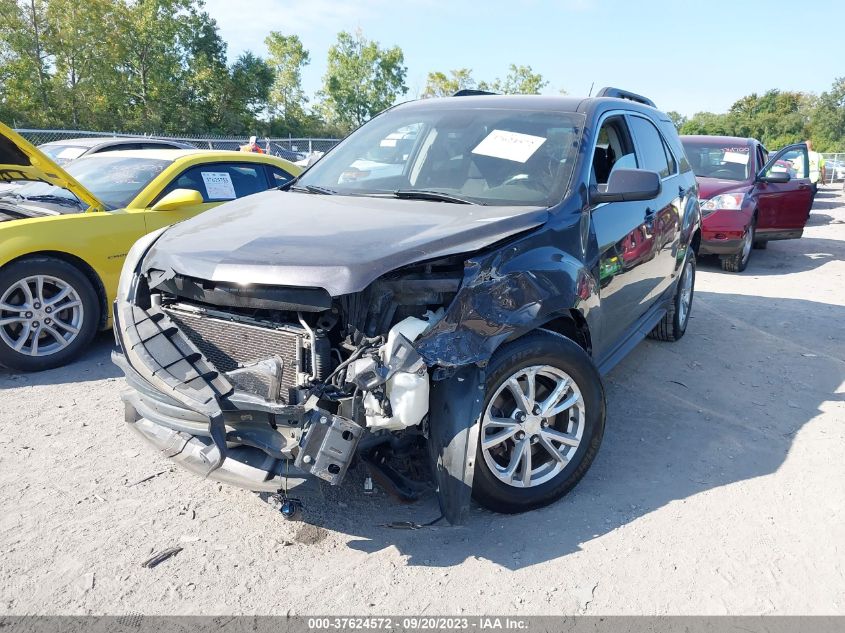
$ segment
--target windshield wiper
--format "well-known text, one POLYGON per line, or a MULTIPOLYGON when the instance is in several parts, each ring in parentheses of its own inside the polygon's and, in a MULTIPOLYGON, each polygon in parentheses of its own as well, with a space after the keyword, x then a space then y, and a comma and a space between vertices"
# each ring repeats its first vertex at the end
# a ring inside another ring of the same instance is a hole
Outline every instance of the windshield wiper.
POLYGON ((429 200, 459 204, 484 205, 484 203, 456 195, 438 191, 430 190, 397 190, 392 193, 395 198, 406 199, 429 200))
POLYGON ((337 192, 331 189, 315 185, 292 185, 285 190, 315 194, 326 195, 335 195, 337 192))
POLYGON ((83 204, 79 199, 73 199, 63 196, 51 194, 42 194, 44 195, 25 196, 21 196, 24 200, 50 202, 58 204, 71 205, 82 208, 83 204))

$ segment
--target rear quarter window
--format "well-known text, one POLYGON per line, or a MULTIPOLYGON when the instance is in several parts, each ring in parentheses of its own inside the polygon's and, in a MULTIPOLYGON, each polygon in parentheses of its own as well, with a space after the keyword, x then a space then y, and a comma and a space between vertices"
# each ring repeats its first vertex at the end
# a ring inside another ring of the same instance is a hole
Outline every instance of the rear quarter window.
POLYGON ((659 120, 659 127, 667 144, 669 145, 678 161, 678 166, 680 173, 690 172, 692 169, 685 152, 679 136, 677 130, 671 120, 659 120))

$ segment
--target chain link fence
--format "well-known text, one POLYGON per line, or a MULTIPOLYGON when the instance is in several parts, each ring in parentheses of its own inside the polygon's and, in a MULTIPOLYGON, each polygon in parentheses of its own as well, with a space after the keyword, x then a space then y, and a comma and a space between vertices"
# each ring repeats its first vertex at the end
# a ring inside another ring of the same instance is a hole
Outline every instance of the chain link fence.
MULTIPOLYGON (((199 149, 228 150, 236 151, 243 145, 249 144, 249 137, 229 136, 195 136, 143 135, 113 132, 99 132, 80 130, 51 130, 22 128, 14 130, 34 145, 39 145, 82 138, 139 138, 171 140, 190 144, 199 149)), ((258 137, 258 145, 267 152, 289 160, 301 160, 320 155, 338 143, 340 139, 320 138, 276 138, 258 137)))
POLYGON ((832 185, 840 182, 845 189, 845 152, 840 153, 821 153, 824 163, 824 183, 832 185))

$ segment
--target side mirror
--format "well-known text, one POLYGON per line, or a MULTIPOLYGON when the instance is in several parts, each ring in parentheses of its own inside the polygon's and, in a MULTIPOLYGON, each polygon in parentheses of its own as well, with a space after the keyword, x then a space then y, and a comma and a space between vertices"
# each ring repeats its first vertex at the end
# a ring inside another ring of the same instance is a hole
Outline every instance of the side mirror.
POLYGON ((786 171, 780 172, 781 171, 776 172, 770 171, 766 174, 763 174, 757 178, 759 181, 769 183, 784 183, 788 182, 791 178, 790 174, 786 171))
POLYGON ((191 189, 175 189, 166 195, 155 204, 151 209, 153 211, 170 211, 185 207, 199 205, 203 203, 203 197, 198 191, 191 189))
POLYGON ((653 171, 637 169, 625 169, 621 168, 611 172, 608 182, 604 191, 598 190, 593 190, 590 195, 592 203, 651 200, 657 197, 661 192, 662 186, 659 174, 653 171))

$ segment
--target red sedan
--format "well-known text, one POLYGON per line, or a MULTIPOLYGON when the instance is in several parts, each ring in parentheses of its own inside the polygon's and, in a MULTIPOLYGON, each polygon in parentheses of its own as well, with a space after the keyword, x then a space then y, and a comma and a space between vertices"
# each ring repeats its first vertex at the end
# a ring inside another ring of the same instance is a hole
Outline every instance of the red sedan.
POLYGON ((747 266, 753 247, 764 248, 769 240, 800 238, 812 206, 813 192, 809 177, 809 160, 807 146, 803 143, 787 146, 771 156, 757 139, 719 136, 680 136, 698 183, 702 215, 702 238, 700 254, 719 254, 723 270, 741 273, 747 266))

